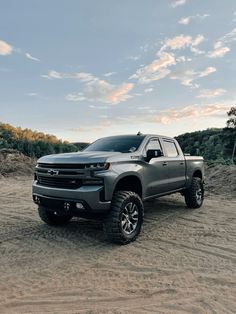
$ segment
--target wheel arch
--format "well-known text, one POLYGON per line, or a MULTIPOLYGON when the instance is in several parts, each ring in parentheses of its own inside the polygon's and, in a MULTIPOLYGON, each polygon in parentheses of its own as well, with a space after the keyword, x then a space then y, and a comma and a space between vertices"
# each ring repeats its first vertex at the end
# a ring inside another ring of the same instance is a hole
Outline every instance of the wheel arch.
POLYGON ((199 169, 198 169, 194 171, 192 177, 197 177, 201 179, 203 179, 203 174, 201 170, 199 169))
POLYGON ((143 187, 142 182, 140 177, 135 174, 128 174, 124 176, 118 178, 115 185, 113 193, 114 193, 117 191, 123 190, 128 191, 132 191, 136 193, 140 196, 141 200, 143 197, 143 187))

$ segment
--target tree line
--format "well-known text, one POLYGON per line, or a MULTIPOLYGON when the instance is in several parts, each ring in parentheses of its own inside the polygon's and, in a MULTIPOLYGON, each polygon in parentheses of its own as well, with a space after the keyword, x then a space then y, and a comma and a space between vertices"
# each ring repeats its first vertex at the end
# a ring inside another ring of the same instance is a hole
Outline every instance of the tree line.
POLYGON ((235 154, 236 150, 236 107, 232 107, 228 113, 228 119, 226 122, 226 127, 221 129, 219 128, 213 128, 202 131, 198 131, 177 136, 176 138, 180 144, 184 152, 185 153, 189 153, 192 155, 199 155, 203 156, 205 160, 212 161, 217 161, 221 163, 236 163, 236 158, 235 154))
POLYGON ((0 149, 6 148, 7 149, 15 149, 30 157, 38 158, 44 155, 62 153, 71 152, 75 152, 82 149, 88 145, 87 143, 70 143, 66 141, 59 140, 56 136, 42 133, 42 132, 33 131, 30 129, 23 129, 19 127, 14 127, 9 124, 0 123, 0 149))
POLYGON ((223 163, 231 163, 232 159, 232 150, 234 145, 235 135, 235 130, 226 128, 222 129, 215 128, 211 128, 206 130, 193 132, 191 133, 186 133, 182 135, 176 137, 184 153, 188 153, 192 155, 198 155, 203 156, 205 160, 212 161, 217 161, 223 163))

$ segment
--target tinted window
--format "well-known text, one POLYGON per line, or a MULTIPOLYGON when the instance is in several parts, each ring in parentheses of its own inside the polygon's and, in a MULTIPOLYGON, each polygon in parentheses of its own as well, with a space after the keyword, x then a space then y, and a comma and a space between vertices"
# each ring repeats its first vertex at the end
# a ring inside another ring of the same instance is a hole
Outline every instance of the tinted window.
POLYGON ((146 151, 150 149, 156 149, 154 150, 158 149, 162 151, 162 149, 160 145, 160 143, 158 139, 151 139, 148 143, 146 147, 146 151))
POLYGON ((135 135, 137 136, 122 136, 108 137, 100 139, 93 143, 84 150, 85 151, 99 151, 118 152, 125 153, 132 152, 136 151, 139 147, 145 136, 139 136, 135 135))
POLYGON ((166 152, 168 157, 177 157, 178 155, 178 153, 175 143, 170 141, 164 141, 164 144, 166 152))

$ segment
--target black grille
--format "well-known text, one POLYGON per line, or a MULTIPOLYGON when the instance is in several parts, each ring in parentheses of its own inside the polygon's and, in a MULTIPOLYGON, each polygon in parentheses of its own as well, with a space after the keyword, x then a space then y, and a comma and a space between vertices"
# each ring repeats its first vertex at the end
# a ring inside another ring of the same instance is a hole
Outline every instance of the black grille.
MULTIPOLYGON (((67 170, 62 171, 64 170, 60 170, 59 169, 58 174, 63 175, 72 175, 72 176, 74 175, 83 174, 83 172, 74 170, 69 170, 65 169, 67 170)), ((36 170, 35 170, 37 174, 50 174, 51 172, 51 168, 50 170, 41 168, 36 168, 36 170)))
POLYGON ((79 179, 63 178, 53 177, 37 176, 37 180, 39 185, 43 185, 44 186, 60 188, 65 189, 76 189, 82 186, 82 181, 83 180, 79 179))
POLYGON ((85 164, 56 164, 42 163, 38 163, 38 167, 42 168, 59 169, 83 169, 85 168, 85 164))

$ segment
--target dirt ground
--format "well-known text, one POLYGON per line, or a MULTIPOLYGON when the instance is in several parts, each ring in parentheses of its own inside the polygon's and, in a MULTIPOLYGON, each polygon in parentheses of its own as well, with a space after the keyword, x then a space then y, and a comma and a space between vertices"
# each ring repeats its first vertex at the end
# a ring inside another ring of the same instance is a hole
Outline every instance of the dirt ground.
POLYGON ((75 219, 65 227, 49 227, 39 220, 35 206, 31 200, 31 179, 26 177, 0 179, 0 313, 236 313, 236 198, 228 201, 218 196, 208 196, 202 208, 195 210, 187 210, 181 196, 176 195, 162 198, 145 204, 145 219, 142 232, 136 242, 125 246, 114 245, 107 242, 103 233, 101 223, 79 219, 75 219))

